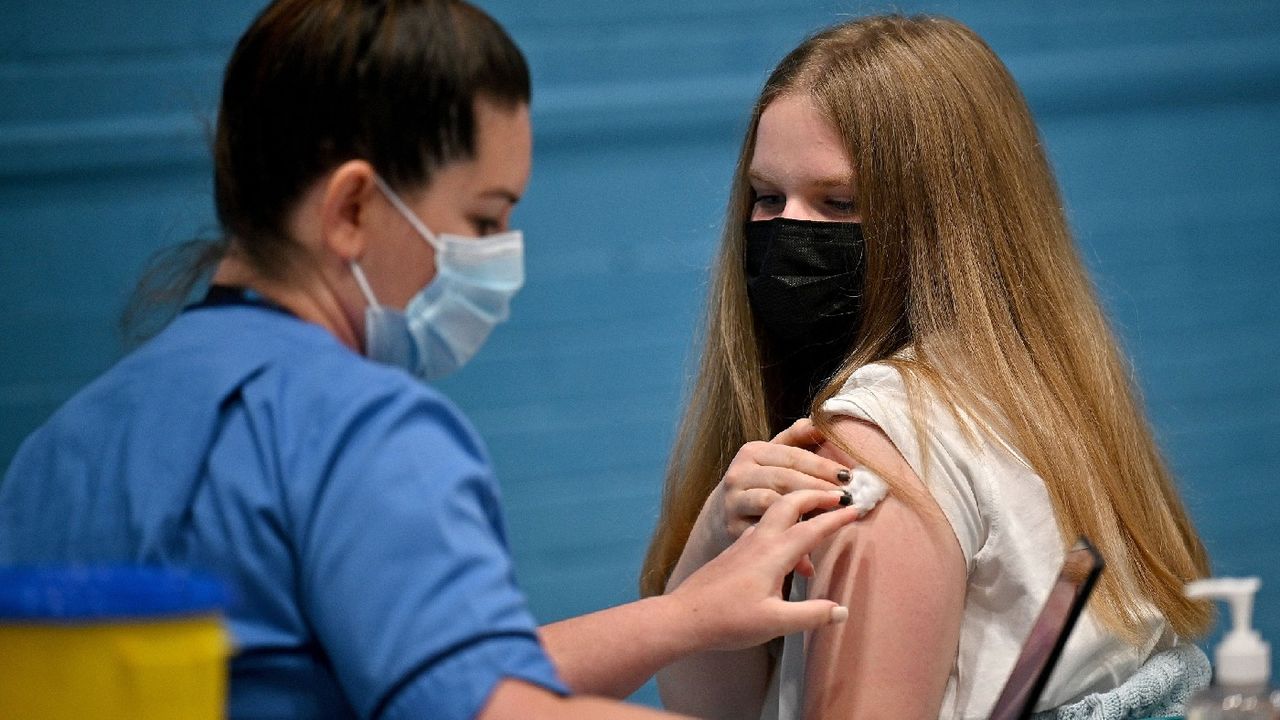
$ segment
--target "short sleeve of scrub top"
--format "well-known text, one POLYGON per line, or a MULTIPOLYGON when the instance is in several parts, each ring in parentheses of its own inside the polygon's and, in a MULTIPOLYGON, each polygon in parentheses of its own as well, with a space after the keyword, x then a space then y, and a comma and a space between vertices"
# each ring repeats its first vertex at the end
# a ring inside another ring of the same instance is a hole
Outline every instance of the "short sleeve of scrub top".
POLYGON ((505 677, 525 680, 562 694, 566 692, 537 641, 536 626, 514 579, 491 470, 474 433, 442 397, 420 392, 388 394, 347 414, 350 421, 337 423, 343 434, 318 444, 335 450, 310 460, 320 465, 302 474, 325 479, 305 497, 293 498, 294 535, 302 574, 299 600, 349 699, 361 717, 460 720, 478 715, 497 683, 505 677))

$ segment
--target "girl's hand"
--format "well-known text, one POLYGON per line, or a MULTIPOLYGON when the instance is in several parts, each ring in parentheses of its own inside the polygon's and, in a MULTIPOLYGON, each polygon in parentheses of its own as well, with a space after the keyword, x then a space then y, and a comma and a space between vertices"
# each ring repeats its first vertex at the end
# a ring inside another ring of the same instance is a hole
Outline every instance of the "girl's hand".
POLYGON ((757 441, 744 444, 728 468, 723 478, 707 499, 698 520, 710 545, 706 550, 715 555, 727 548, 750 527, 756 524, 772 505, 785 495, 798 490, 837 490, 849 480, 848 468, 812 452, 824 439, 808 417, 799 420, 768 442, 757 441))

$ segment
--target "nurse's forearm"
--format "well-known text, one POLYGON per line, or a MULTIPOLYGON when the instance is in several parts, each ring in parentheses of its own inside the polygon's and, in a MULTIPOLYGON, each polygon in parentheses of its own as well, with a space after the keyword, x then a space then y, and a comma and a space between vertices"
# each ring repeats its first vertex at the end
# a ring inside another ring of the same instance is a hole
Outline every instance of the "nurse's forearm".
POLYGON ((647 679, 666 668, 659 676, 662 698, 669 708, 704 716, 710 707, 759 707, 767 677, 767 659, 763 647, 737 651, 707 651, 713 641, 697 631, 695 614, 675 604, 670 596, 658 596, 551 624, 540 629, 541 640, 563 680, 574 692, 623 699, 639 688, 647 679), (696 699, 715 698, 711 706, 689 704, 696 699))
MULTIPOLYGON (((558 622, 540 629, 541 638, 563 679, 575 692, 621 698, 628 696, 661 669, 691 655, 707 650, 710 645, 694 622, 688 607, 671 598, 669 594, 650 598, 558 622)), ((668 585, 668 593, 719 553, 699 533, 697 542, 690 541, 668 585)))
POLYGON ((479 720, 676 720, 677 716, 646 708, 626 705, 611 700, 578 696, 561 697, 543 688, 507 678, 497 686, 479 715, 479 720))
POLYGON ((754 718, 760 716, 768 686, 770 663, 765 645, 736 651, 705 652, 687 657, 661 670, 657 675, 659 693, 664 707, 669 710, 703 718, 754 718))
MULTIPOLYGON (((742 650, 701 652, 682 658, 658 672, 658 688, 664 707, 675 711, 706 718, 742 718, 759 716, 768 682, 769 660, 764 645, 742 650)), ((689 576, 716 556, 717 552, 704 526, 704 516, 700 516, 668 581, 666 591, 670 593, 678 588, 689 576)))
MULTIPOLYGON (((848 610, 827 599, 785 602, 778 593, 784 577, 827 536, 858 518, 858 508, 839 508, 838 499, 827 491, 804 490, 793 492, 775 501, 758 523, 743 533, 729 548, 694 570, 702 558, 688 564, 687 575, 669 585, 667 594, 559 622, 541 629, 542 638, 563 679, 576 691, 622 698, 631 693, 658 669, 698 652, 719 658, 729 654, 707 652, 748 649, 751 658, 760 659, 759 646, 777 636, 843 622, 848 610), (813 517, 814 511, 829 511, 813 517)), ((763 679, 762 661, 751 666, 752 681, 763 679)))
POLYGON ((708 641, 701 636, 692 612, 669 596, 658 596, 561 621, 540 628, 541 639, 561 677, 574 692, 620 698, 630 695, 661 668, 685 656, 703 650, 708 641))

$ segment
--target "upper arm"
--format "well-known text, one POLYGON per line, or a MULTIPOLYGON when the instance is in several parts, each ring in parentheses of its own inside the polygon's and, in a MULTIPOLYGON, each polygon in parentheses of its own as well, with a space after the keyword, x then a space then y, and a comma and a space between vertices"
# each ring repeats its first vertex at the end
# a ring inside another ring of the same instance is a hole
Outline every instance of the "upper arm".
MULTIPOLYGON (((865 519, 844 528, 814 553, 815 572, 808 595, 832 599, 850 608, 849 621, 814 631, 808 638, 806 672, 806 718, 936 718, 956 656, 966 583, 966 564, 954 532, 920 480, 887 437, 875 425, 844 418, 834 425, 837 437, 886 474, 891 487, 913 492, 917 500, 909 503, 891 492, 865 519)), ((850 465, 853 459, 828 442, 820 453, 850 465)))

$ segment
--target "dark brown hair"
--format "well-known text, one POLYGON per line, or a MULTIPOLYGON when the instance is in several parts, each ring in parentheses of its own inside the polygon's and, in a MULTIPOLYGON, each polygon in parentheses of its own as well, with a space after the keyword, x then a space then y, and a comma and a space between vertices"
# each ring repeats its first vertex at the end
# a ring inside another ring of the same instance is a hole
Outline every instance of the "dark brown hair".
POLYGON ((296 254, 287 228, 289 214, 306 189, 327 171, 350 159, 365 159, 395 188, 420 188, 429 184, 435 169, 475 156, 475 101, 481 97, 506 109, 530 102, 530 75, 523 55, 501 26, 486 14, 462 0, 277 0, 266 7, 240 38, 225 71, 213 150, 215 202, 222 238, 188 243, 156 257, 140 283, 124 319, 127 332, 155 307, 181 303, 232 244, 258 272, 277 280, 285 277, 296 254))

